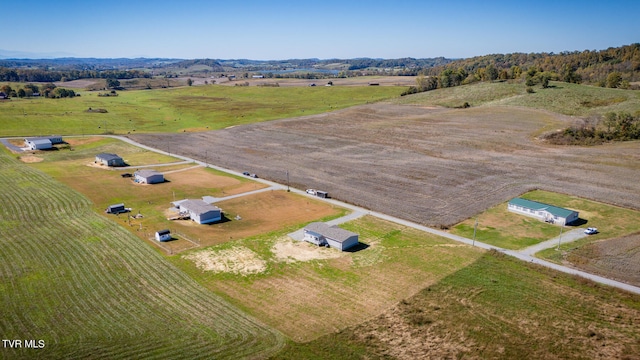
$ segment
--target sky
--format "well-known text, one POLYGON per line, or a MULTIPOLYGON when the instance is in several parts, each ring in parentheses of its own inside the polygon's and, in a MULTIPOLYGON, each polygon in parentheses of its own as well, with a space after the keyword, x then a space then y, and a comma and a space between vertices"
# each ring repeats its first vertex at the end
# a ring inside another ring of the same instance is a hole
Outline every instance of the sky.
POLYGON ((640 42, 640 0, 625 0, 593 1, 589 0, 487 1, 455 0, 451 1, 407 0, 402 1, 354 0, 293 1, 191 0, 101 0, 31 0, 27 1, 9 0, 0 5, 0 16, 3 32, 0 38, 0 54, 9 52, 20 53, 24 57, 61 57, 134 58, 138 57, 195 59, 199 58, 273 60, 316 58, 322 59, 375 58, 464 58, 488 54, 521 52, 525 53, 599 50, 640 42))

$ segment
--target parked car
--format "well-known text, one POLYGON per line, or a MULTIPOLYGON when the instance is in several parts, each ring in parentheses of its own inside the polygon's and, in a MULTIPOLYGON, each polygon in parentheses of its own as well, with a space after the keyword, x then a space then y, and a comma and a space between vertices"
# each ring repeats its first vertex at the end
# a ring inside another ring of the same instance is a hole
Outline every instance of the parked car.
POLYGON ((248 176, 250 175, 250 173, 245 171, 245 172, 242 173, 243 175, 248 176))
POLYGON ((312 195, 316 195, 316 190, 312 189, 307 189, 306 192, 307 193, 312 195))
POLYGON ((259 177, 255 174, 251 173, 250 175, 249 173, 249 177, 253 178, 257 178, 259 177))
POLYGON ((588 227, 584 232, 585 234, 590 235, 596 234, 598 233, 598 229, 594 227, 588 227))

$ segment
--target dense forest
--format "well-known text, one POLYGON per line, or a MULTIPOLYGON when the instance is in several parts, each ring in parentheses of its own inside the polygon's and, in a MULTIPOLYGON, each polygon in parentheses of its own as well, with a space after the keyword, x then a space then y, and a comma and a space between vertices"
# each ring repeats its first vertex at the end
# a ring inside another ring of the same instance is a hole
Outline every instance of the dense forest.
POLYGON ((536 53, 528 54, 520 53, 487 55, 453 61, 445 65, 424 69, 423 74, 429 76, 438 76, 440 87, 454 86, 475 81, 518 79, 525 77, 533 78, 536 74, 554 80, 577 83, 595 84, 601 86, 630 88, 632 83, 640 81, 640 43, 598 51, 564 52, 558 54, 548 53, 536 53))

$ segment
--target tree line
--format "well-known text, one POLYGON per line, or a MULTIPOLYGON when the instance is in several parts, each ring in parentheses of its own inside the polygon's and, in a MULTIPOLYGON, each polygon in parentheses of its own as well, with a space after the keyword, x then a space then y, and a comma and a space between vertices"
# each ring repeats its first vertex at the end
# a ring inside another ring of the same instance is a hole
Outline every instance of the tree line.
POLYGON ((10 85, 6 84, 0 87, 0 91, 11 97, 16 97, 23 98, 27 97, 40 96, 48 98, 62 98, 80 96, 74 90, 58 87, 52 83, 46 83, 39 86, 31 83, 28 83, 19 88, 13 89, 10 85))
POLYGON ((559 145, 593 145, 611 141, 621 141, 636 140, 640 139, 640 114, 633 115, 626 112, 617 113, 611 112, 603 116, 584 119, 578 121, 571 126, 563 130, 547 134, 543 137, 551 143, 559 145))
POLYGON ((55 70, 23 68, 14 69, 12 68, 0 67, 0 81, 7 82, 51 82, 68 81, 80 79, 106 79, 110 78, 119 79, 148 78, 152 76, 146 72, 138 70, 55 70))
POLYGON ((470 83, 478 81, 520 79, 524 76, 531 86, 539 83, 544 85, 549 80, 555 80, 574 83, 586 83, 606 87, 631 88, 631 82, 640 81, 640 42, 630 45, 598 51, 564 52, 558 54, 548 53, 539 53, 527 54, 521 53, 488 55, 453 61, 445 65, 439 66, 424 70, 423 74, 429 76, 436 76, 439 80, 439 87, 447 87, 470 83))

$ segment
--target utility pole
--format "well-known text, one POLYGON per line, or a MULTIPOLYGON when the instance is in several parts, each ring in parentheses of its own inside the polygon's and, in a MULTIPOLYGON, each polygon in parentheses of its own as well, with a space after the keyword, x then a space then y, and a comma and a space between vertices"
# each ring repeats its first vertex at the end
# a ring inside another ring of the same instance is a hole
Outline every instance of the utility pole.
POLYGON ((289 174, 288 170, 286 170, 287 182, 287 192, 290 192, 289 183, 289 174))
POLYGON ((560 229, 560 234, 558 238, 558 243, 556 251, 557 249, 558 251, 561 243, 561 239, 564 225, 562 225, 560 229))
POLYGON ((205 150, 205 167, 208 167, 208 150, 205 150))
POLYGON ((475 223, 474 227, 473 238, 472 246, 475 246, 476 233, 478 224, 478 218, 476 217, 475 223))

